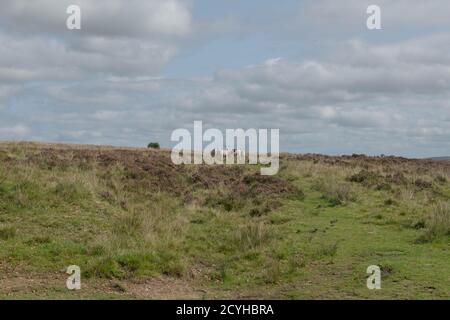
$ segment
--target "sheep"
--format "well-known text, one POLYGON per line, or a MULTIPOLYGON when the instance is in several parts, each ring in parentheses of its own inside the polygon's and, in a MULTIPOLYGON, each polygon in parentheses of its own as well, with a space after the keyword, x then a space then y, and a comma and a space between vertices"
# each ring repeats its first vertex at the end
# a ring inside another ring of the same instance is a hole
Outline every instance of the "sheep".
POLYGON ((214 157, 218 154, 222 156, 222 157, 231 155, 235 155, 240 156, 244 154, 244 151, 239 149, 235 149, 227 148, 225 149, 213 149, 211 152, 211 156, 214 157))

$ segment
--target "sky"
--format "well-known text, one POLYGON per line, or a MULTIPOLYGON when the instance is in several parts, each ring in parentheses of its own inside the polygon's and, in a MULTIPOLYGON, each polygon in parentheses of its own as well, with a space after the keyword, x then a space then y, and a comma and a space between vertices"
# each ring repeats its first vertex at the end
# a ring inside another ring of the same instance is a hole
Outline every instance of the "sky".
POLYGON ((233 129, 263 128, 280 130, 280 150, 299 153, 394 155, 413 157, 450 156, 450 10, 450 2, 446 0, 289 0, 279 1, 255 0, 0 0, 0 140, 102 144, 124 146, 145 146, 150 142, 159 142, 164 147, 171 148, 177 143, 170 141, 171 132, 180 127, 193 131, 193 121, 203 121, 204 128, 233 129), (74 4, 81 8, 81 30, 70 30, 66 27, 67 7, 74 4), (381 8, 381 30, 369 30, 366 25, 368 6, 374 4, 381 8))

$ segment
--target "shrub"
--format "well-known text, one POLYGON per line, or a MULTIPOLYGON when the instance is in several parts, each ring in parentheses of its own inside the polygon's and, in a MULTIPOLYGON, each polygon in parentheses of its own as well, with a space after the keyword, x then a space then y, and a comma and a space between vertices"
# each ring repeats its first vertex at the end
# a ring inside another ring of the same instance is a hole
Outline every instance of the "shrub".
POLYGON ((412 228, 413 228, 417 230, 422 229, 424 229, 426 227, 426 223, 424 219, 419 219, 421 220, 418 220, 414 222, 413 221, 412 228))
POLYGON ((259 217, 263 215, 264 214, 264 210, 263 210, 259 207, 255 207, 250 209, 249 214, 252 217, 259 217))
POLYGON ((414 183, 416 187, 420 190, 423 190, 428 189, 432 187, 432 183, 428 181, 426 181, 422 179, 416 179, 414 183))
MULTIPOLYGON (((258 217, 266 214, 274 210, 278 209, 281 205, 280 201, 274 200, 267 200, 262 203, 260 203, 254 207, 250 208, 249 215, 252 217, 258 217)), ((257 203, 261 201, 253 201, 257 203)))
POLYGON ((435 177, 435 181, 442 184, 447 183, 448 180, 446 176, 441 174, 442 175, 438 175, 435 177))
POLYGON ((370 186, 375 185, 380 181, 382 177, 377 173, 366 170, 362 170, 359 172, 349 177, 349 181, 352 182, 363 184, 365 186, 370 186))
POLYGON ((230 193, 217 192, 209 195, 208 196, 205 201, 205 204, 211 207, 218 207, 223 209, 228 212, 235 210, 240 210, 245 206, 245 202, 243 198, 234 195, 230 193))
POLYGON ((389 183, 383 182, 381 183, 380 183, 375 186, 375 190, 380 191, 392 191, 392 187, 389 183))
POLYGON ((389 206, 397 205, 397 202, 394 200, 392 199, 388 199, 384 201, 384 205, 389 206))
POLYGON ((156 142, 153 142, 149 143, 147 147, 149 148, 156 149, 160 149, 160 144, 156 142))

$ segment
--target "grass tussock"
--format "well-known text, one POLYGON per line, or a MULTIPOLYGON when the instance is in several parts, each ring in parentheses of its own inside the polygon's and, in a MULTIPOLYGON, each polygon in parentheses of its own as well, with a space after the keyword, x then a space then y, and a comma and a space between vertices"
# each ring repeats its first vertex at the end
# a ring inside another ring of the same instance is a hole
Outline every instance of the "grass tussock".
POLYGON ((338 243, 334 242, 335 243, 330 243, 322 244, 316 248, 315 253, 314 251, 314 256, 318 258, 327 257, 332 257, 336 256, 338 249, 338 243))
POLYGON ((11 226, 1 226, 0 229, 0 239, 3 240, 7 240, 11 239, 15 237, 17 233, 17 229, 15 227, 11 226))
POLYGON ((263 223, 250 223, 243 226, 238 227, 235 231, 232 238, 239 250, 246 250, 258 248, 266 244, 270 241, 271 235, 270 228, 263 223))
POLYGON ((316 190, 322 193, 325 200, 328 201, 331 206, 336 206, 345 204, 351 202, 356 201, 356 194, 351 184, 345 181, 339 181, 336 177, 330 176, 332 177, 324 177, 316 181, 314 186, 316 190))
POLYGON ((450 202, 439 202, 432 207, 430 214, 426 217, 425 222, 423 225, 425 227, 425 231, 423 233, 418 239, 419 242, 427 242, 435 240, 437 238, 444 236, 450 236, 450 202))

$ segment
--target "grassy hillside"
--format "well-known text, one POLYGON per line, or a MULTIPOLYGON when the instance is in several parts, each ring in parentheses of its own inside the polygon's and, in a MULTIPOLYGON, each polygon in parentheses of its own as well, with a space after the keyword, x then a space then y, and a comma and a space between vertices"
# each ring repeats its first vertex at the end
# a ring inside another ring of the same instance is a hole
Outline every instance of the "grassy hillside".
POLYGON ((141 149, 20 143, 0 143, 0 298, 290 298, 295 299, 450 298, 450 162, 391 158, 369 158, 364 156, 330 157, 315 155, 282 155, 280 174, 274 177, 260 176, 258 166, 176 166, 171 163, 169 152, 141 149), (74 264, 82 269, 82 290, 74 292, 65 288, 65 268, 74 264), (378 264, 382 270, 382 290, 371 291, 366 288, 366 267, 378 264))

